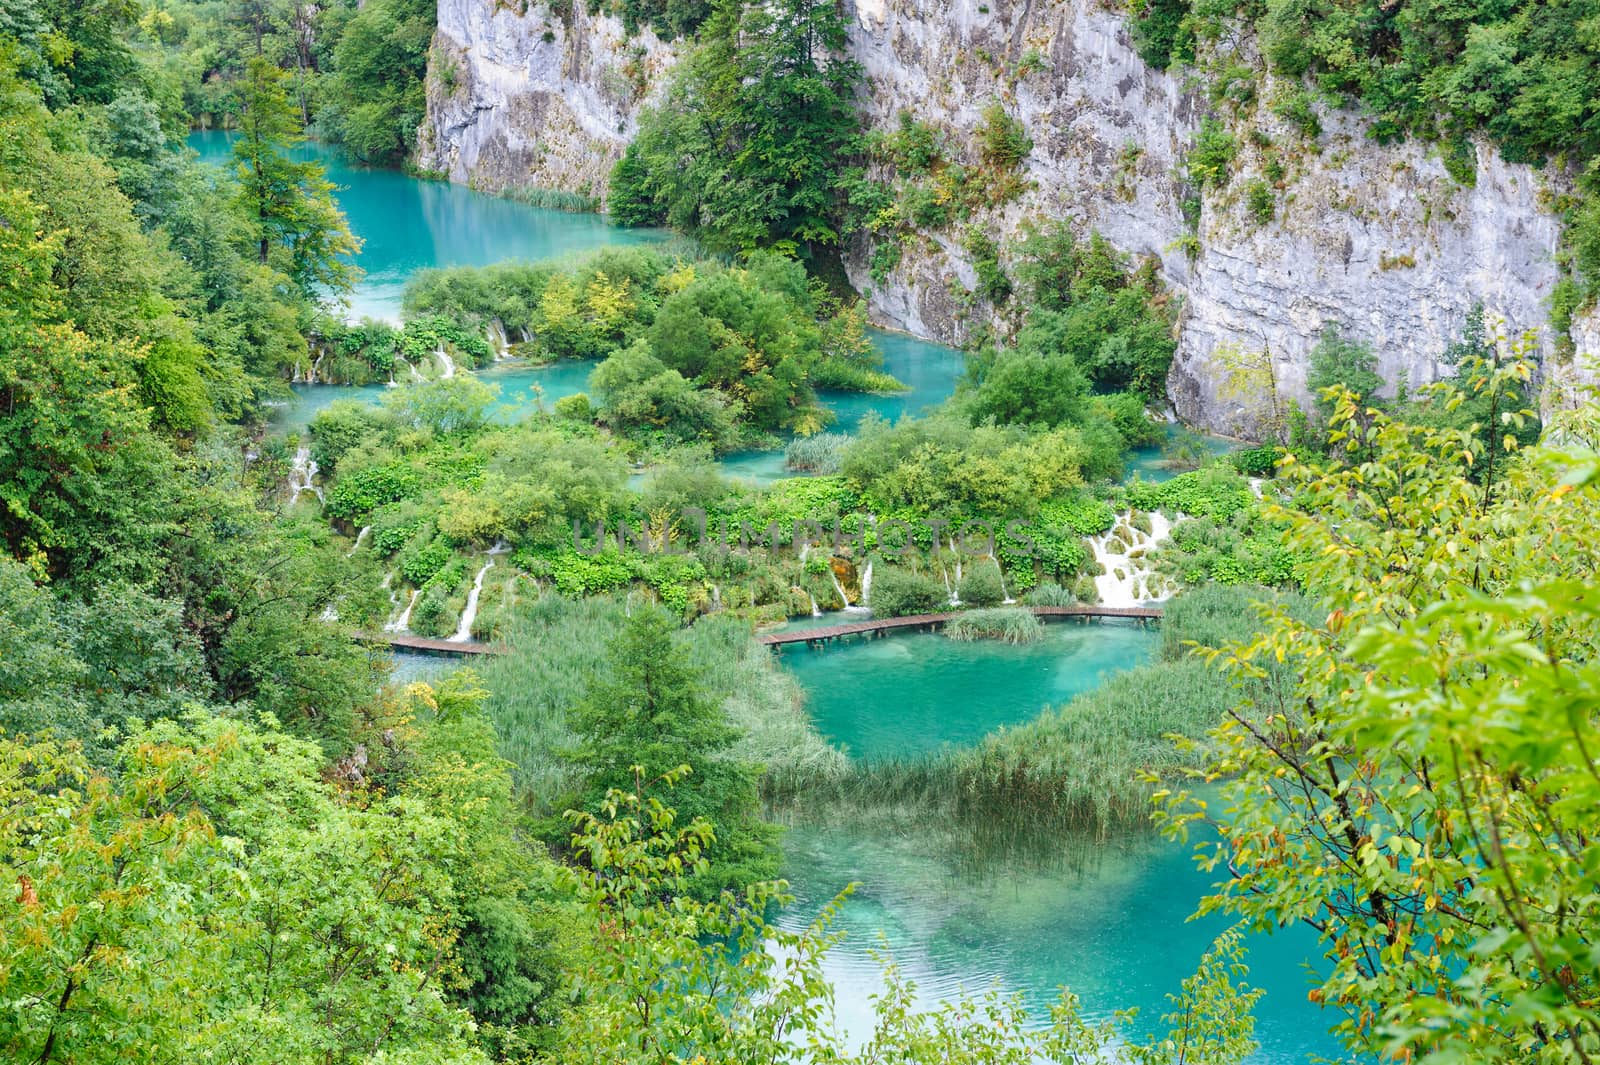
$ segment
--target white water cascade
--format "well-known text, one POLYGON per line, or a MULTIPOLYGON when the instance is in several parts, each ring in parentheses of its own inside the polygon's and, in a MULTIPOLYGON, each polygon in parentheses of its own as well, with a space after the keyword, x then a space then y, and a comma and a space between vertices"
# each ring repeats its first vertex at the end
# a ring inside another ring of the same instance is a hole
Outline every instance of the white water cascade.
POLYGON ((391 622, 385 624, 384 631, 397 633, 408 631, 411 613, 420 594, 420 589, 416 589, 411 593, 411 597, 401 614, 391 622))
POLYGON ((318 465, 312 460, 309 445, 301 445, 295 454, 290 474, 289 485, 291 490, 290 503, 295 503, 303 492, 312 492, 321 503, 325 500, 322 488, 314 483, 314 479, 318 471, 318 465))
POLYGON ((434 353, 440 364, 440 380, 452 378, 455 374, 456 368, 452 359, 441 344, 434 353))
POLYGON ((365 539, 371 532, 371 526, 362 526, 358 532, 358 536, 352 546, 347 552, 346 557, 353 556, 360 547, 365 539))
POLYGON ((862 605, 870 607, 871 601, 872 563, 869 559, 860 579, 862 605))
POLYGON ((510 342, 504 327, 500 319, 491 319, 486 329, 486 336, 495 353, 494 357, 496 361, 501 361, 510 357, 510 342))
POLYGON ((810 601, 812 617, 822 617, 823 613, 813 595, 808 592, 808 598, 810 601))
POLYGON ((1171 523, 1159 512, 1148 513, 1151 531, 1147 534, 1133 526, 1130 513, 1121 515, 1111 531, 1088 539, 1095 560, 1104 570, 1094 579, 1101 606, 1131 607, 1168 598, 1173 592, 1165 578, 1154 570, 1148 556, 1170 533, 1171 523))
POLYGON ((845 609, 851 609, 851 603, 848 596, 837 575, 830 567, 829 574, 835 590, 838 595, 845 609))
POLYGON ((477 615, 484 579, 489 569, 494 566, 494 558, 491 556, 477 574, 460 618, 458 626, 454 634, 448 638, 449 642, 463 643, 472 640, 472 625, 477 615))

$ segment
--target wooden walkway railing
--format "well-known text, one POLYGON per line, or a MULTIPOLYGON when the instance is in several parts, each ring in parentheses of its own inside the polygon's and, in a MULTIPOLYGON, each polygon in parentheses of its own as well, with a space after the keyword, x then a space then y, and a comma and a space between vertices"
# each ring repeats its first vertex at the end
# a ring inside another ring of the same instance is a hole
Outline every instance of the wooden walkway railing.
MULTIPOLYGON (((895 631, 924 629, 930 631, 961 615, 960 611, 866 620, 788 632, 757 634, 758 643, 773 647, 804 643, 815 646, 850 635, 875 635, 895 631)), ((384 633, 379 634, 355 633, 357 640, 384 643, 398 651, 449 656, 476 656, 505 654, 508 649, 503 645, 433 639, 404 634, 384 633)), ((1027 608, 1040 619, 1073 618, 1097 618, 1132 619, 1144 621, 1159 620, 1162 616, 1161 607, 1109 607, 1089 605, 1045 606, 1027 608)))
POLYGON ((420 637, 407 634, 385 633, 378 634, 356 633, 355 638, 361 641, 385 643, 395 650, 416 653, 451 656, 474 656, 503 654, 508 650, 503 645, 452 641, 420 637))
MULTIPOLYGON (((960 616, 960 611, 867 620, 786 632, 759 634, 757 641, 770 647, 803 643, 814 646, 849 635, 874 635, 891 631, 924 629, 930 631, 960 616)), ((1162 616, 1161 607, 1110 607, 1090 605, 1046 606, 1026 608, 1041 619, 1066 618, 1116 618, 1146 621, 1159 620, 1162 616)))

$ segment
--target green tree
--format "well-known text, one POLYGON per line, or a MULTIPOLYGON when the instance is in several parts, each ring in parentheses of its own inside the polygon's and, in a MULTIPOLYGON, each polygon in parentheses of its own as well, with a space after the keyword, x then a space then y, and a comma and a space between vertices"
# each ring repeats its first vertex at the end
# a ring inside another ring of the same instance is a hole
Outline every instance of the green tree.
POLYGON ((317 299, 324 290, 338 297, 348 291, 355 278, 354 268, 345 259, 360 249, 332 197, 332 188, 320 163, 295 161, 288 153, 303 140, 302 128, 283 86, 284 73, 260 57, 250 60, 240 86, 239 137, 233 148, 241 208, 249 219, 260 264, 275 266, 292 279, 308 299, 317 299))
POLYGON ((337 113, 333 123, 339 140, 359 158, 371 162, 391 164, 404 159, 415 147, 417 131, 425 118, 426 104, 424 86, 429 48, 435 25, 435 5, 429 0, 373 0, 362 6, 344 29, 333 52, 337 71, 331 92, 337 113))
MULTIPOLYGON (((1313 621, 1269 611, 1265 635, 1213 653, 1229 670, 1267 684, 1259 699, 1234 709, 1213 738, 1220 750, 1206 777, 1231 781, 1203 801, 1178 798, 1164 811, 1177 829, 1198 818, 1215 822, 1219 842, 1201 847, 1203 864, 1231 876, 1203 909, 1232 911, 1265 926, 1297 921, 1315 928, 1326 948, 1325 980, 1313 995, 1340 1015, 1334 1028, 1352 1050, 1434 1061, 1589 1061, 1600 1051, 1600 1028, 1593 1006, 1600 984, 1590 915, 1600 903, 1592 872, 1600 858, 1591 823, 1600 804, 1595 655, 1600 626, 1593 595, 1600 511, 1594 476, 1561 452, 1514 452, 1494 478, 1473 476, 1486 457, 1472 428, 1410 426, 1381 413, 1364 418, 1352 393, 1339 397, 1330 435, 1341 456, 1320 465, 1287 464, 1295 506, 1268 508, 1301 562, 1304 586, 1323 608, 1313 621)), ((1473 380, 1480 394, 1526 381, 1527 365, 1511 362, 1473 380)), ((1590 407, 1556 427, 1566 441, 1596 440, 1595 412, 1590 407)))
POLYGON ((745 4, 740 0, 720 0, 701 29, 696 49, 680 67, 663 103, 643 116, 639 135, 616 169, 610 199, 613 216, 629 222, 663 221, 700 234, 715 247, 746 251, 763 247, 815 254, 838 243, 839 174, 855 147, 859 124, 852 97, 860 72, 858 64, 844 57, 847 24, 840 8, 827 0, 781 0, 774 4, 745 4))
POLYGON ((583 806, 592 812, 600 809, 609 791, 637 786, 635 766, 653 773, 690 765, 695 772, 675 794, 675 801, 691 819, 706 819, 719 841, 711 851, 722 863, 717 880, 697 884, 698 892, 762 880, 775 870, 775 831, 760 821, 756 788, 757 768, 734 760, 728 751, 739 735, 720 706, 705 697, 701 678, 686 663, 674 637, 678 623, 663 609, 645 608, 635 611, 608 647, 608 663, 571 716, 580 741, 573 758, 587 772, 583 806))

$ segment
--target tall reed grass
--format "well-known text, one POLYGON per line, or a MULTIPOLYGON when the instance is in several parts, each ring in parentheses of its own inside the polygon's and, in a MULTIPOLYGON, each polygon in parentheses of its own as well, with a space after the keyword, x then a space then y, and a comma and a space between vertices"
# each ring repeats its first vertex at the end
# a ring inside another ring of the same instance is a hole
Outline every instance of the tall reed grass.
MULTIPOLYGON (((627 616, 627 600, 596 597, 573 601, 549 596, 518 606, 507 624, 508 654, 488 659, 481 672, 491 694, 487 708, 499 734, 501 754, 513 763, 515 777, 529 807, 539 813, 560 813, 552 807, 582 782, 567 758, 577 739, 568 724, 568 716, 607 665, 607 647, 627 616)), ((701 674, 703 693, 721 704, 741 735, 728 756, 764 766, 768 773, 807 779, 827 779, 846 772, 847 758, 818 735, 804 711, 798 682, 777 667, 770 652, 754 642, 747 622, 709 617, 679 634, 682 651, 701 674)))
POLYGON ((1250 637, 1258 625, 1251 603, 1265 598, 1295 612, 1306 609, 1301 601, 1262 590, 1218 586, 1189 593, 1166 605, 1161 647, 1154 662, 1121 674, 1022 725, 994 732, 974 748, 948 749, 914 759, 852 763, 845 774, 768 776, 765 795, 779 817, 820 816, 839 821, 939 819, 977 855, 1024 852, 1039 838, 1074 834, 1106 837, 1146 825, 1149 816, 1150 776, 1169 780, 1203 764, 1209 750, 1207 735, 1231 708, 1261 694, 1261 686, 1285 679, 1272 676, 1246 689, 1191 654, 1191 643, 1212 644, 1250 637))
POLYGON ((959 641, 995 640, 1014 645, 1036 642, 1044 637, 1044 626, 1029 610, 1019 607, 1000 607, 967 611, 946 624, 943 631, 946 637, 959 641))

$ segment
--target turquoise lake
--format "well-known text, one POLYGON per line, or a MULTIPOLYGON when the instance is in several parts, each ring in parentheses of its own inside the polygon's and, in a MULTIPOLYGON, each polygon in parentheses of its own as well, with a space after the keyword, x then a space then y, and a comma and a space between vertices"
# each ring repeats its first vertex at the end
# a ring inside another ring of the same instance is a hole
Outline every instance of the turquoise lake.
MULTIPOLYGON (((610 225, 599 215, 540 209, 445 182, 419 180, 400 171, 352 166, 339 152, 310 141, 296 150, 297 158, 322 161, 353 232, 364 243, 357 261, 365 275, 351 296, 350 317, 398 321, 404 284, 418 270, 431 267, 485 265, 511 259, 539 260, 583 252, 607 245, 646 243, 661 240, 667 234, 654 230, 624 229, 610 225)), ((221 130, 192 133, 187 141, 206 163, 228 164, 233 136, 221 130)))
MULTIPOLYGON (((871 1030, 871 995, 881 988, 880 966, 869 954, 884 945, 928 1003, 996 988, 1021 994, 1042 1020, 1063 984, 1078 994, 1090 1019, 1107 1019, 1115 1009, 1139 1008, 1138 1034, 1155 1031, 1173 993, 1228 921, 1188 919, 1216 877, 1196 870, 1189 849, 1144 832, 1125 839, 1055 841, 1023 861, 989 859, 919 819, 859 824, 798 822, 786 832, 784 871, 797 903, 778 918, 783 927, 802 928, 847 884, 859 885, 842 907, 838 926, 848 934, 826 961, 841 1031, 858 1040, 871 1030)), ((958 642, 934 634, 842 641, 821 649, 785 647, 779 658, 805 688, 807 707, 821 731, 861 758, 915 757, 948 743, 969 744, 993 728, 1025 720, 1098 684, 1107 674, 1146 661, 1158 635, 1121 623, 1049 625, 1046 640, 1029 648, 958 642)), ((1339 1052, 1325 1028, 1333 1019, 1308 1002, 1306 961, 1318 952, 1306 929, 1249 936, 1249 984, 1267 991, 1256 1007, 1257 1065, 1288 1065, 1339 1052)))
MULTIPOLYGON (((836 987, 839 1024, 858 1037, 866 1033, 878 969, 867 953, 883 940, 928 1002, 993 987, 1022 992, 1041 1011, 1064 983, 1080 994, 1091 1017, 1134 1006, 1150 1028, 1222 924, 1186 921, 1210 883, 1182 848, 1150 837, 1066 844, 1045 860, 983 862, 926 824, 820 825, 800 823, 786 834, 786 873, 798 902, 780 921, 802 924, 849 882, 861 885, 840 914, 847 938, 826 963, 836 987)), ((971 744, 992 728, 1021 721, 1149 657, 1155 634, 1122 624, 1052 625, 1044 642, 1030 647, 956 643, 932 634, 783 651, 780 662, 797 675, 820 731, 859 757, 919 756, 947 744, 971 744)), ((366 273, 351 300, 350 315, 397 319, 404 283, 419 268, 565 256, 605 245, 659 240, 656 232, 617 229, 596 216, 549 211, 394 172, 351 167, 335 154, 310 144, 300 151, 325 163, 363 250, 359 261, 366 273)), ((1259 1065, 1280 1065, 1337 1050, 1323 1033, 1328 1020, 1307 1003, 1303 960, 1315 953, 1308 936, 1291 931, 1251 938, 1251 983, 1268 991, 1258 1008, 1259 1065)), ((869 411, 894 419, 937 403, 952 393, 965 362, 953 348, 874 331, 887 370, 912 387, 898 395, 824 394, 841 431, 852 431, 869 411)), ((501 390, 500 419, 509 420, 586 388, 591 364, 567 363, 538 368, 506 363, 481 372, 501 390)), ((273 420, 284 429, 301 429, 317 410, 342 397, 376 401, 384 387, 295 386, 295 397, 273 420)), ((729 455, 723 467, 731 476, 762 483, 784 475, 781 451, 729 455)), ((396 680, 428 679, 451 663, 407 656, 397 660, 396 680)), ((209 161, 227 161, 227 135, 200 132, 189 141, 209 161)), ((1155 479, 1169 475, 1156 448, 1130 456, 1130 470, 1155 479)))

